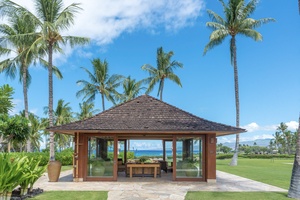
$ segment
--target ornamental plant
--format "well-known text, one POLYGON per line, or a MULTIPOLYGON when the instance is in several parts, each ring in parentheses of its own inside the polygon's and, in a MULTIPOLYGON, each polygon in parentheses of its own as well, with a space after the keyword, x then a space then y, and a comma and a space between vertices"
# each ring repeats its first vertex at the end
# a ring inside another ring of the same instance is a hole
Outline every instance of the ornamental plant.
POLYGON ((28 190, 29 193, 30 192, 32 191, 34 183, 40 178, 45 171, 47 165, 43 166, 39 166, 40 161, 38 161, 33 158, 26 158, 25 161, 22 171, 25 176, 27 176, 27 177, 24 181, 20 183, 21 189, 21 193, 22 195, 26 195, 28 190), (29 187, 30 185, 30 189, 29 187))
POLYGON ((14 158, 9 154, 4 153, 3 155, 1 152, 0 157, 0 164, 1 162, 0 169, 0 197, 4 199, 10 199, 10 197, 12 190, 16 187, 22 182, 28 178, 28 174, 26 174, 22 173, 22 169, 25 162, 26 157, 18 158, 14 158))

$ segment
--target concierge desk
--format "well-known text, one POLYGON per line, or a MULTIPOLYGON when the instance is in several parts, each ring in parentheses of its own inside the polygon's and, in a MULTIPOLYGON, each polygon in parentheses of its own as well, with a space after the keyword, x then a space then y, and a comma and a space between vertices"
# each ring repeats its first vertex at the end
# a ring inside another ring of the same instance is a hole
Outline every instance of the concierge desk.
POLYGON ((126 166, 126 175, 130 177, 131 178, 134 176, 143 176, 141 177, 148 176, 152 176, 155 178, 156 178, 158 174, 160 177, 161 172, 160 165, 159 163, 146 163, 142 164, 132 163, 127 163, 126 166))

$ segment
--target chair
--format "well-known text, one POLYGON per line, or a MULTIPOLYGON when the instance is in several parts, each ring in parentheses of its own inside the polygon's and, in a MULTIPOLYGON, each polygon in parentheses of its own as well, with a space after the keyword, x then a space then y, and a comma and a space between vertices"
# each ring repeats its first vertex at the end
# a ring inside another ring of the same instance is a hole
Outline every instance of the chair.
POLYGON ((159 160, 161 170, 165 171, 167 174, 168 169, 168 165, 167 161, 161 160, 159 160))

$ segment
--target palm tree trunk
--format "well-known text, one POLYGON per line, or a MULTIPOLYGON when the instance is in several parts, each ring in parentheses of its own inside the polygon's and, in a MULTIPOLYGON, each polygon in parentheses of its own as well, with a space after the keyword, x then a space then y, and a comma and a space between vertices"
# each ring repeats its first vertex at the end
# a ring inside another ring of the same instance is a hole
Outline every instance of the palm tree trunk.
MULTIPOLYGON (((27 84, 27 68, 25 64, 23 64, 22 68, 23 84, 23 89, 24 101, 25 111, 24 109, 25 114, 25 118, 29 119, 28 108, 28 101, 27 84)), ((27 152, 31 152, 31 142, 29 138, 27 141, 27 148, 26 146, 27 152)))
MULTIPOLYGON (((240 125, 240 119, 239 100, 239 92, 238 75, 237 62, 236 47, 236 43, 235 36, 232 36, 231 43, 233 57, 234 73, 235 94, 236 113, 236 127, 239 127, 240 125)), ((239 145, 239 133, 237 133, 236 136, 235 152, 231 161, 230 166, 237 166, 238 157, 239 145)))
MULTIPOLYGON (((49 112, 49 127, 52 127, 53 125, 53 83, 52 66, 52 62, 53 48, 52 44, 49 44, 48 51, 49 55, 48 56, 48 76, 49 98, 49 106, 48 104, 49 109, 48 114, 49 112)), ((50 131, 50 161, 55 161, 55 157, 54 140, 54 132, 50 131)))
POLYGON ((164 86, 164 77, 161 82, 161 86, 160 95, 160 99, 162 102, 162 98, 164 86))
POLYGON ((288 192, 288 197, 298 199, 300 199, 300 116, 299 118, 299 123, 297 135, 298 135, 297 140, 296 152, 294 162, 291 179, 290 186, 288 192))
POLYGON ((102 108, 104 112, 105 110, 105 106, 104 99, 104 95, 105 94, 101 93, 102 103, 102 108))
POLYGON ((300 0, 298 0, 298 5, 299 15, 300 13, 300 0))

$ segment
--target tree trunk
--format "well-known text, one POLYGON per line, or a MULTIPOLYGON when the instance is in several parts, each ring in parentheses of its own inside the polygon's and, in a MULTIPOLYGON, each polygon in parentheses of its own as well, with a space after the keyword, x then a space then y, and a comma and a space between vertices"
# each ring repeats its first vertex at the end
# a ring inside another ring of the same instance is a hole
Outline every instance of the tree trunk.
POLYGON ((9 140, 7 146, 7 152, 10 153, 11 148, 11 144, 9 140))
POLYGON ((164 86, 164 77, 161 81, 161 85, 160 96, 160 100, 162 101, 163 92, 164 86))
MULTIPOLYGON (((52 66, 52 62, 53 48, 52 44, 49 44, 48 51, 48 76, 49 98, 49 106, 48 104, 49 112, 48 110, 49 116, 49 127, 52 127, 53 125, 53 83, 52 66)), ((50 161, 55 161, 55 156, 54 139, 54 132, 50 131, 50 161)))
POLYGON ((298 0, 298 5, 299 15, 300 13, 300 0, 298 0))
MULTIPOLYGON (((28 103, 27 82, 27 68, 25 64, 22 64, 22 68, 23 84, 23 90, 24 100, 24 104, 25 110, 24 108, 25 115, 25 119, 26 117, 29 121, 28 107, 28 103)), ((31 148, 31 143, 30 138, 28 138, 27 143, 27 148, 26 146, 27 152, 31 152, 32 151, 31 148)))
POLYGON ((299 122, 297 135, 298 135, 297 139, 296 148, 296 152, 294 162, 291 179, 290 186, 288 192, 288 197, 293 198, 300 199, 300 116, 299 118, 299 122))
MULTIPOLYGON (((240 127, 240 119, 239 100, 239 93, 238 74, 237 62, 236 47, 236 43, 235 36, 232 36, 231 43, 231 49, 233 56, 234 74, 235 93, 236 114, 236 127, 240 127)), ((238 157, 239 145, 239 133, 237 133, 236 136, 235 152, 230 164, 230 166, 237 166, 238 157)))
POLYGON ((101 92, 102 104, 103 111, 105 111, 105 104, 104 99, 105 101, 104 96, 104 94, 102 93, 101 92))

